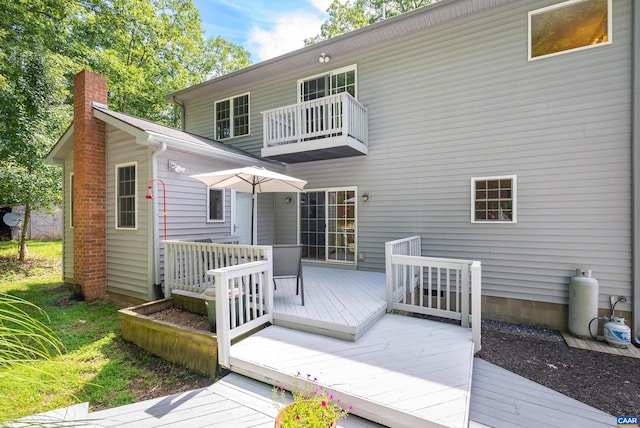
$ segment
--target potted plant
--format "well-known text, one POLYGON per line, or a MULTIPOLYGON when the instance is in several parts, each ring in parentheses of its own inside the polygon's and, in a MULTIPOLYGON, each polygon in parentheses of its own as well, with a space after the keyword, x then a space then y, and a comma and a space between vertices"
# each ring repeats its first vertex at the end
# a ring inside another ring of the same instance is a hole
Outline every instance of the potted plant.
MULTIPOLYGON (((352 410, 351 406, 347 409, 343 408, 339 400, 335 400, 333 395, 329 393, 322 387, 316 384, 317 378, 307 374, 306 382, 302 388, 297 388, 297 383, 294 381, 293 401, 288 403, 286 394, 286 390, 282 387, 274 388, 274 396, 279 403, 279 412, 275 420, 275 428, 320 427, 336 427, 338 421, 346 417, 348 412, 352 410)), ((298 373, 296 378, 300 378, 300 373, 298 373)))

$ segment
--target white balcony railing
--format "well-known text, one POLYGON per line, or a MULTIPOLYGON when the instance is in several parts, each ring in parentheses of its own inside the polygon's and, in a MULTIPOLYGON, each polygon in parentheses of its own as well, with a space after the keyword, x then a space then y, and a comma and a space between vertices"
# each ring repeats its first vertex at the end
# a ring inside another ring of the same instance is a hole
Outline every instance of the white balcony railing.
POLYGON ((420 255, 421 245, 419 235, 386 243, 387 311, 399 310, 458 320, 464 328, 471 326, 475 353, 481 349, 481 263, 477 261, 424 257, 420 255))
POLYGON ((350 137, 366 145, 368 138, 368 116, 367 109, 348 93, 345 92, 305 102, 270 110, 263 112, 264 140, 264 148, 337 136, 350 137))

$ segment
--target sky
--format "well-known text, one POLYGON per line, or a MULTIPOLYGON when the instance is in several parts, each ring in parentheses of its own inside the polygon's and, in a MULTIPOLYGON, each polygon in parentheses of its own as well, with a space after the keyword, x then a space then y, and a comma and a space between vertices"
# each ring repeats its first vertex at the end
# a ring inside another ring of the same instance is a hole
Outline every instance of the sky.
POLYGON ((294 50, 304 47, 304 39, 320 34, 320 26, 329 17, 326 12, 332 0, 192 0, 202 16, 202 27, 208 37, 214 37, 220 36, 228 41, 242 46, 251 53, 251 63, 257 63, 294 50))

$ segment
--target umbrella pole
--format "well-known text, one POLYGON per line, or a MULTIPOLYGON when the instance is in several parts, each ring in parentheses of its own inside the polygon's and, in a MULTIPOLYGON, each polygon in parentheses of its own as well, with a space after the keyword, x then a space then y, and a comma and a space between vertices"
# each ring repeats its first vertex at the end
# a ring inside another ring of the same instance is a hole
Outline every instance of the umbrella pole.
POLYGON ((255 189, 255 185, 253 189, 252 195, 251 222, 251 245, 254 245, 254 224, 255 208, 256 196, 255 189))

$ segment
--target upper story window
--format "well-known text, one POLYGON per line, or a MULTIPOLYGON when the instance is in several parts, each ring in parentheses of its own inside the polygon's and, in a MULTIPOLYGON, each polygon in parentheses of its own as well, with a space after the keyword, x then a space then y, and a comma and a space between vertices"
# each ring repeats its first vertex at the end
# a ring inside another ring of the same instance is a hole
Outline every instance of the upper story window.
POLYGON ((355 98, 357 98, 356 75, 356 65, 351 66, 335 70, 322 74, 299 80, 298 83, 298 97, 301 102, 309 101, 315 99, 320 98, 339 93, 346 92, 350 93, 355 98))
POLYGON ((223 222, 224 220, 225 203, 224 198, 224 189, 208 188, 208 201, 207 205, 208 209, 208 213, 207 222, 223 222))
POLYGON ((136 221, 137 215, 137 161, 132 163, 120 164, 116 165, 116 229, 135 229, 137 226, 136 221))
POLYGON ((249 121, 250 114, 249 105, 249 93, 233 97, 215 102, 215 110, 214 115, 215 119, 216 139, 220 140, 230 138, 246 135, 250 134, 249 121))
POLYGON ((580 50, 611 43, 612 34, 611 13, 611 0, 571 0, 561 3, 529 12, 529 60, 562 54, 566 52, 580 50))
POLYGON ((471 179, 471 218, 473 223, 486 222, 517 223, 516 196, 516 192, 517 176, 501 176, 499 177, 480 177, 471 179))

